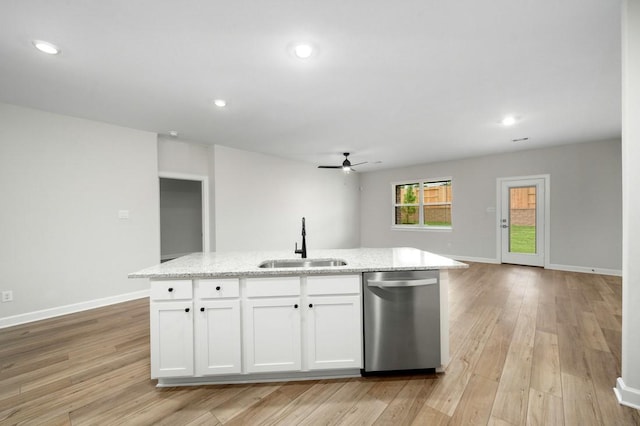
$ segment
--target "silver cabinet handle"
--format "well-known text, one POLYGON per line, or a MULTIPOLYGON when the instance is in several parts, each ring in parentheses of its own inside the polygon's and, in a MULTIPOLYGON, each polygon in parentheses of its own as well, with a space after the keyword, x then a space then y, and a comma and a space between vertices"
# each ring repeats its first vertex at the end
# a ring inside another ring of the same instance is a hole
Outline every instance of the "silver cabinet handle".
POLYGON ((385 288, 386 287, 404 287, 423 286, 437 284, 438 280, 435 278, 428 279, 406 280, 368 280, 368 286, 375 287, 385 288))

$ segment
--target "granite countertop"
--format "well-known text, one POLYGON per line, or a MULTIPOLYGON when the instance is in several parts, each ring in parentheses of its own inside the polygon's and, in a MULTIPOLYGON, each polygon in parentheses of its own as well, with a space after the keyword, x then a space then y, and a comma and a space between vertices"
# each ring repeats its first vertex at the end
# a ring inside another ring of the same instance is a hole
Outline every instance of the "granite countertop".
POLYGON ((266 276, 356 273, 378 271, 418 270, 432 270, 466 268, 466 264, 439 255, 413 248, 405 247, 401 248, 368 248, 313 250, 308 251, 307 259, 338 259, 346 262, 346 266, 317 267, 258 268, 263 261, 281 259, 301 259, 290 251, 251 251, 195 253, 129 274, 129 278, 149 278, 162 279, 266 276))

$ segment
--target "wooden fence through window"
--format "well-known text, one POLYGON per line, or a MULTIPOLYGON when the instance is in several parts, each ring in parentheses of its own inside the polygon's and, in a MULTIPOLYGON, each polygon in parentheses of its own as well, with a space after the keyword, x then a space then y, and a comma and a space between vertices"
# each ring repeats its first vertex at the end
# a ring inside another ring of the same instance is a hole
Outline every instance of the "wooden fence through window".
POLYGON ((536 186, 531 187, 510 188, 509 200, 510 202, 510 221, 511 226, 535 226, 536 222, 536 186))

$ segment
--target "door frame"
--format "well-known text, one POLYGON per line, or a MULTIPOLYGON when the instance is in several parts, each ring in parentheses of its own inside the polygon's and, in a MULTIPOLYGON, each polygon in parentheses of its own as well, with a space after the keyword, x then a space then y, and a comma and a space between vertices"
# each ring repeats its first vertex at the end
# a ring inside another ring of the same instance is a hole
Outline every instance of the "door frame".
POLYGON ((548 269, 550 264, 550 224, 551 220, 550 209, 550 174, 542 174, 538 175, 519 176, 507 177, 501 177, 496 179, 496 215, 495 219, 496 235, 496 260, 502 265, 502 233, 501 228, 502 190, 502 186, 504 182, 536 179, 542 179, 544 182, 544 244, 543 252, 544 262, 543 268, 548 269))
POLYGON ((209 211, 209 189, 208 176, 169 172, 159 172, 158 175, 158 185, 161 178, 192 181, 197 181, 201 182, 201 194, 202 216, 202 242, 203 252, 210 252, 209 211))

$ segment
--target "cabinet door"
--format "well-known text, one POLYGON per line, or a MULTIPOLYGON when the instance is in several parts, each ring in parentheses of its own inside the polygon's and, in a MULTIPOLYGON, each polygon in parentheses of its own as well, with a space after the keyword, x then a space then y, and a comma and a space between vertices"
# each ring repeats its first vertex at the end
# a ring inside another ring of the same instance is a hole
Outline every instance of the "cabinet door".
POLYGON ((300 298, 281 298, 249 299, 245 300, 243 312, 244 318, 244 346, 247 372, 268 372, 300 370, 301 366, 300 308, 300 298))
POLYGON ((193 353, 193 322, 192 301, 173 301, 151 302, 150 310, 151 378, 192 376, 194 372, 193 353))
POLYGON ((240 322, 240 300, 197 300, 194 304, 195 311, 195 345, 196 375, 232 374, 241 372, 241 345, 240 322))
POLYGON ((307 365, 310 370, 347 368, 362 368, 362 345, 361 306, 360 297, 356 295, 346 296, 315 296, 306 298, 308 303, 304 306, 307 315, 306 330, 306 343, 307 365))

